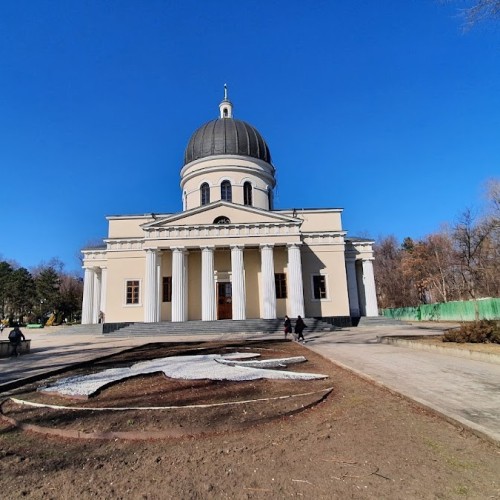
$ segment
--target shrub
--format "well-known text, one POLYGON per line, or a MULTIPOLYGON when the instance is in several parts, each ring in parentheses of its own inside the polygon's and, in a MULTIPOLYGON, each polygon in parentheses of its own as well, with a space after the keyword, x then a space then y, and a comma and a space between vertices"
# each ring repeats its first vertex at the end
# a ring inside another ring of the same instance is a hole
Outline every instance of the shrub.
POLYGON ((462 324, 459 328, 446 331, 443 336, 443 342, 452 342, 463 343, 467 342, 472 343, 500 343, 500 321, 483 320, 462 324))

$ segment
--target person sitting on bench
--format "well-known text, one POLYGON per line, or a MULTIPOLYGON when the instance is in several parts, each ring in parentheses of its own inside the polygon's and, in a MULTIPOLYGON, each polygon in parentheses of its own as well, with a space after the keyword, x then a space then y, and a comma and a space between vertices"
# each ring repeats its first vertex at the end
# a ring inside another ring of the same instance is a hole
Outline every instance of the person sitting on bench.
POLYGON ((18 325, 16 325, 13 330, 9 333, 9 339, 12 350, 11 356, 18 356, 21 354, 17 351, 21 344, 21 340, 22 341, 26 340, 24 335, 21 331, 18 325))

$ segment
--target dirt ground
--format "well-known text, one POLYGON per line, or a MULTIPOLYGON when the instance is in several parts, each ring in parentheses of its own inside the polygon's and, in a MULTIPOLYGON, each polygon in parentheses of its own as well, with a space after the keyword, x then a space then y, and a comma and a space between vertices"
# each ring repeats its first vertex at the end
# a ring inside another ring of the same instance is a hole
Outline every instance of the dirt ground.
MULTIPOLYGON (((500 498, 500 449, 431 413, 338 367, 295 342, 261 342, 251 345, 204 344, 205 352, 227 352, 251 348, 266 358, 304 355, 308 361, 287 369, 328 374, 328 379, 308 381, 263 381, 241 382, 174 381, 158 374, 135 378, 110 386, 88 400, 74 400, 36 392, 35 384, 13 391, 12 395, 20 399, 64 406, 121 408, 141 406, 212 405, 208 408, 189 408, 124 412, 56 409, 33 409, 6 402, 2 408, 7 415, 20 421, 51 429, 78 430, 90 434, 97 432, 130 432, 139 436, 144 432, 170 433, 172 437, 136 441, 120 439, 93 440, 63 438, 19 430, 4 421, 0 423, 0 485, 2 498, 83 498, 163 499, 168 498, 362 498, 500 498), (256 400, 262 401, 226 405, 220 403, 256 400), (303 393, 307 396, 285 397, 303 393)), ((201 350, 201 345, 158 345, 144 347, 80 370, 86 372, 130 364, 134 361, 201 350)))

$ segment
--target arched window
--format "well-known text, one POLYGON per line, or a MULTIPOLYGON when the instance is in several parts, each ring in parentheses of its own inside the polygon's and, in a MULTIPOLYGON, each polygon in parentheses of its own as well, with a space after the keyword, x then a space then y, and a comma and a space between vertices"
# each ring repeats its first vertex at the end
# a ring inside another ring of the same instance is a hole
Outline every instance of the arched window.
POLYGON ((210 203, 210 188, 208 184, 209 183, 204 183, 201 185, 200 192, 200 197, 201 205, 206 205, 210 203))
POLYGON ((223 216, 219 216, 212 222, 215 224, 230 224, 230 219, 227 217, 223 216))
POLYGON ((273 210, 273 205, 272 192, 270 188, 268 188, 267 191, 268 198, 269 210, 273 210))
POLYGON ((224 180, 221 184, 221 200, 232 202, 232 189, 231 184, 228 180, 224 180))
POLYGON ((253 202, 252 201, 252 186, 250 182, 245 182, 243 186, 244 196, 244 205, 247 205, 252 206, 253 202))

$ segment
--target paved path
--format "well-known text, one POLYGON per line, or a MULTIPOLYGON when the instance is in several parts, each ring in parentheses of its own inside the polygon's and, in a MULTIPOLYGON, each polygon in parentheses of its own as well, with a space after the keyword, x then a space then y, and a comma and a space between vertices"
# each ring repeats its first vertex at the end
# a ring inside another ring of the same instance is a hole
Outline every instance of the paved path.
MULTIPOLYGON (((500 444, 500 364, 472 360, 450 355, 378 343, 376 337, 380 335, 408 335, 425 333, 419 330, 378 327, 346 330, 326 335, 311 341, 308 345, 311 349, 330 359, 334 362, 438 412, 448 418, 457 421, 466 427, 500 444)), ((428 335, 439 333, 443 329, 425 330, 428 335)))
MULTIPOLYGON (((398 326, 352 328, 320 335, 310 334, 306 346, 336 363, 432 409, 495 442, 500 443, 500 364, 471 360, 452 356, 379 343, 376 336, 385 335, 416 335, 441 333, 443 326, 423 330, 417 327, 398 326)), ((0 391, 5 393, 10 383, 33 377, 75 364, 105 356, 136 346, 155 341, 203 341, 241 338, 249 340, 267 338, 261 335, 219 335, 110 338, 102 335, 88 334, 64 334, 63 330, 53 331, 46 329, 42 331, 25 331, 32 340, 31 354, 17 358, 0 359, 0 391)), ((276 334, 268 338, 277 338, 276 334)))

